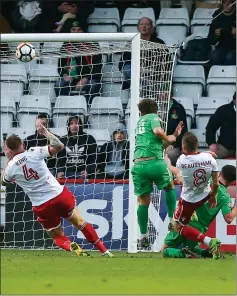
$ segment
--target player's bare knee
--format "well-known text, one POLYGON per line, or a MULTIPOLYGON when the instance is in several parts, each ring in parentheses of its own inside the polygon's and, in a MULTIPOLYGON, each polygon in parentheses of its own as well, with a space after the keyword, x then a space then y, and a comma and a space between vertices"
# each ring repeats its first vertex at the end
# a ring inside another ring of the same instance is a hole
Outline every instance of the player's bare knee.
POLYGON ((144 196, 139 196, 138 199, 138 201, 140 205, 144 205, 149 206, 150 202, 150 195, 142 195, 144 196))
POLYGON ((174 189, 174 184, 172 181, 168 186, 163 189, 166 191, 166 192, 171 190, 174 189))
POLYGON ((174 226, 174 230, 177 232, 179 232, 182 226, 180 225, 181 224, 176 221, 174 221, 173 226, 174 226))
POLYGON ((64 234, 63 231, 62 227, 60 226, 59 228, 53 229, 49 231, 48 232, 52 239, 55 239, 59 237, 59 236, 64 234))

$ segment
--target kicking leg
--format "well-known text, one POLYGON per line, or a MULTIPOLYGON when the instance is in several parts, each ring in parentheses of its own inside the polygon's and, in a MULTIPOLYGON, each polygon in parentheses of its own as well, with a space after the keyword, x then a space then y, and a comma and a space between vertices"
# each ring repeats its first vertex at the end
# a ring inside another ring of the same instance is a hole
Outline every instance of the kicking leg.
POLYGON ((147 195, 139 196, 138 198, 139 204, 137 210, 138 223, 139 225, 141 236, 141 247, 143 248, 147 248, 149 247, 148 234, 148 212, 150 201, 150 194, 145 194, 147 195))
POLYGON ((88 223, 80 216, 79 211, 77 207, 75 207, 71 217, 67 219, 69 221, 79 230, 82 232, 86 239, 96 247, 97 247, 102 254, 107 257, 113 257, 113 254, 107 250, 103 243, 99 238, 95 230, 92 225, 88 223))

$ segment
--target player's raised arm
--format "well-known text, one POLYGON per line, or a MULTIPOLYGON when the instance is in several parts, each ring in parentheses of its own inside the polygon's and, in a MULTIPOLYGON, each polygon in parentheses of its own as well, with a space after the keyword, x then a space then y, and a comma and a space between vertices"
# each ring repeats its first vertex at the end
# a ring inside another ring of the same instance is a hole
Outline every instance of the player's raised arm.
POLYGON ((169 159, 167 155, 166 154, 164 158, 168 166, 168 167, 172 173, 175 177, 177 182, 182 185, 183 184, 183 180, 179 170, 177 167, 171 165, 170 159, 169 159))
POLYGON ((50 142, 49 147, 49 151, 51 155, 54 155, 58 153, 64 149, 64 144, 54 135, 47 130, 40 122, 36 122, 36 127, 38 132, 43 135, 47 138, 48 138, 50 142))
POLYGON ((1 173, 1 183, 3 186, 7 186, 10 182, 11 184, 11 178, 9 172, 8 163, 12 157, 12 153, 10 149, 7 146, 5 142, 4 144, 4 148, 3 146, 5 156, 6 158, 6 163, 4 168, 1 173))

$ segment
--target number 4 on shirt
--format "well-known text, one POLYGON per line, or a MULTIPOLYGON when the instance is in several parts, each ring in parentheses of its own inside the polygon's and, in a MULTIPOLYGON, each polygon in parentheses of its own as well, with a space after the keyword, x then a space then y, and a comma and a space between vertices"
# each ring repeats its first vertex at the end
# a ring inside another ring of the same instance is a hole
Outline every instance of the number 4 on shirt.
POLYGON ((23 170, 24 176, 27 181, 31 180, 33 178, 36 180, 40 179, 39 178, 39 177, 38 173, 31 168, 28 169, 26 165, 25 164, 22 168, 23 170))

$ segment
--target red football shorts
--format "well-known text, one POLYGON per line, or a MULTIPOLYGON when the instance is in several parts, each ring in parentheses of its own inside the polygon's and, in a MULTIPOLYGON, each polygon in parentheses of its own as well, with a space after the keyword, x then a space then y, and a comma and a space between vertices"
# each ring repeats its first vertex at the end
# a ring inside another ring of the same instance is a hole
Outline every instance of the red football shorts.
POLYGON ((69 191, 67 187, 65 186, 61 194, 39 206, 33 206, 32 210, 37 217, 38 222, 47 230, 49 231, 58 227, 61 223, 61 218, 70 218, 76 205, 76 200, 73 194, 69 191))
POLYGON ((182 225, 187 225, 190 221, 193 214, 196 209, 200 207, 208 200, 210 196, 208 195, 207 197, 195 203, 191 203, 184 200, 180 197, 179 201, 176 208, 174 215, 174 220, 179 222, 182 225))

